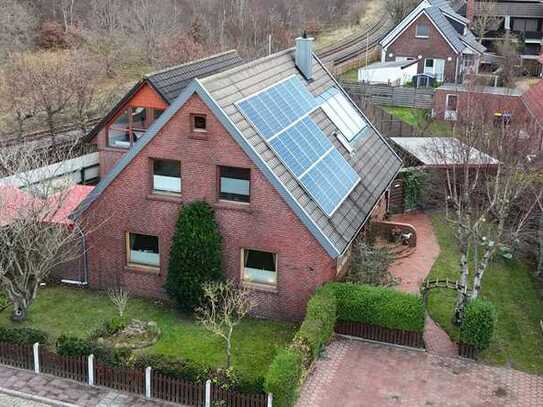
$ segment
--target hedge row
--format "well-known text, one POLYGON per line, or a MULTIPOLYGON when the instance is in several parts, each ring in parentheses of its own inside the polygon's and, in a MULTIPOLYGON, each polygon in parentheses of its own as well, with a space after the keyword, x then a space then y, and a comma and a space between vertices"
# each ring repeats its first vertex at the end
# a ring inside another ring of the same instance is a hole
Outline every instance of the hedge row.
POLYGON ((479 351, 486 349, 489 345, 492 338, 496 321, 496 310, 494 306, 491 302, 479 298, 469 302, 464 309, 464 320, 461 329, 461 335, 460 339, 462 343, 474 346, 479 351))
POLYGON ((331 288, 335 294, 337 302, 337 319, 343 321, 358 322, 393 329, 409 331, 422 332, 424 328, 425 312, 422 298, 413 294, 404 293, 386 288, 346 283, 331 283, 326 286, 331 288))
POLYGON ((31 328, 12 328, 0 327, 0 342, 18 344, 22 344, 31 345, 35 343, 46 343, 48 337, 47 333, 37 329, 31 328))
POLYGON ((296 400, 304 371, 319 354, 325 345, 333 335, 337 312, 336 300, 333 290, 326 286, 318 289, 309 301, 307 305, 305 318, 289 347, 278 352, 267 373, 265 381, 265 391, 274 395, 274 406, 283 407, 292 407, 296 400))

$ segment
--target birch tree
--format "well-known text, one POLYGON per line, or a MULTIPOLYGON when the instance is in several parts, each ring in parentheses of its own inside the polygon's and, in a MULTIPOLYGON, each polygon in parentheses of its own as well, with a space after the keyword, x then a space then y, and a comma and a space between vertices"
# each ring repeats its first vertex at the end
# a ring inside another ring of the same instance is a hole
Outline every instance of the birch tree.
POLYGON ((496 29, 503 17, 497 17, 496 2, 491 0, 475 1, 475 8, 474 12, 475 16, 471 24, 471 28, 479 40, 481 44, 485 34, 493 29, 496 29))
POLYGON ((203 326, 203 327, 224 340, 227 359, 226 364, 227 369, 231 367, 232 351, 232 336, 234 329, 250 311, 253 306, 250 297, 250 292, 246 289, 242 288, 238 288, 230 281, 224 282, 210 282, 205 284, 203 288, 204 296, 204 305, 200 307, 196 310, 198 320, 203 326))
POLYGON ((4 148, 0 156, 0 167, 7 178, 2 178, 0 186, 0 291, 4 291, 13 307, 12 320, 19 321, 26 319, 29 308, 35 299, 40 285, 59 266, 76 259, 81 255, 79 243, 80 234, 78 225, 72 222, 68 223, 61 220, 64 202, 72 182, 69 178, 36 184, 35 173, 30 171, 41 167, 41 178, 53 179, 58 177, 58 169, 47 170, 44 166, 47 161, 46 152, 34 149, 25 144, 16 147, 4 148))

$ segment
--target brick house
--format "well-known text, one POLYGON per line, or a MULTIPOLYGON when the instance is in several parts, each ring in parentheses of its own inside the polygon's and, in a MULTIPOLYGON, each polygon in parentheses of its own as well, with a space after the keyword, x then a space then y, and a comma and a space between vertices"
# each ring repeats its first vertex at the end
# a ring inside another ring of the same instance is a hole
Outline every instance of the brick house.
MULTIPOLYGON (((351 244, 371 215, 382 211, 383 195, 402 165, 400 159, 314 55, 310 38, 299 38, 296 47, 243 65, 236 61, 212 72, 210 59, 198 61, 200 72, 184 67, 193 76, 159 114, 150 113, 154 121, 138 135, 128 119, 128 140, 117 138, 118 119, 128 107, 142 104, 133 100, 144 94, 151 108, 159 108, 153 86, 141 88, 127 97, 90 136, 103 154, 103 179, 74 213, 88 225, 99 225, 87 232, 89 286, 100 288, 121 284, 137 295, 161 297, 167 272, 169 250, 180 205, 196 200, 204 200, 213 206, 223 239, 224 271, 228 277, 251 288, 258 300, 257 315, 271 318, 298 319, 303 316, 307 300, 316 287, 335 278, 348 261, 351 244)), ((142 109, 128 113, 138 114, 142 109)))
POLYGON ((468 20, 452 9, 447 0, 423 0, 396 26, 380 41, 381 49, 381 62, 411 60, 418 60, 418 73, 431 75, 437 82, 461 82, 466 74, 477 73, 481 57, 485 49, 476 39, 468 27, 468 20))

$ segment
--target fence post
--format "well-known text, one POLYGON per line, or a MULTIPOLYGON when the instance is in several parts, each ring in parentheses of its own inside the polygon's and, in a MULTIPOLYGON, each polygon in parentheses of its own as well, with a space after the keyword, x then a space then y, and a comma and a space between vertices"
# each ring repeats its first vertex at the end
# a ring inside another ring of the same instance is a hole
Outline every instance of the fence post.
POLYGON ((151 398, 151 367, 147 367, 145 370, 145 397, 147 398, 151 398))
POLYGON ((207 380, 206 382, 205 393, 205 407, 211 407, 211 380, 207 380))
POLYGON ((40 369, 39 352, 39 343, 34 343, 33 346, 33 350, 34 368, 34 372, 36 373, 40 373, 40 369))
POLYGON ((93 384, 94 386, 94 354, 93 356, 92 354, 88 356, 88 384, 92 386, 93 384))
POLYGON ((273 399, 273 395, 270 393, 268 393, 267 406, 268 407, 272 407, 273 399))

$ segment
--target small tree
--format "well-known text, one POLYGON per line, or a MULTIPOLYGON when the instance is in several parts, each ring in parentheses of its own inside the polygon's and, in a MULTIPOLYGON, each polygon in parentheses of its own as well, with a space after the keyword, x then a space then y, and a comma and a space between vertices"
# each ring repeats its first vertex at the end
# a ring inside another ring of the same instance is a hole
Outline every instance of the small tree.
POLYGON ((214 334, 224 339, 227 359, 226 364, 227 369, 231 367, 231 354, 232 336, 234 329, 249 312, 252 308, 252 303, 250 299, 250 293, 247 289, 235 287, 231 281, 223 282, 209 282, 204 284, 203 291, 205 301, 203 306, 196 309, 197 317, 201 324, 208 330, 214 334))
POLYGON ((471 23, 471 27, 475 34, 479 38, 479 42, 482 43, 485 34, 489 31, 496 28, 500 24, 501 18, 497 14, 497 2, 489 0, 475 2, 475 17, 471 23))
POLYGON ((205 202, 194 202, 181 208, 174 235, 170 252, 168 272, 165 288, 169 296, 176 301, 179 307, 186 311, 191 311, 201 304, 204 283, 223 279, 222 268, 222 239, 214 215, 213 209, 205 202))
POLYGON ((416 0, 385 0, 384 8, 385 8, 395 24, 397 24, 408 15, 411 11, 418 3, 416 0))
POLYGON ((128 290, 124 289, 121 287, 117 289, 108 289, 108 295, 110 299, 117 309, 120 318, 123 318, 127 307, 129 298, 129 294, 128 290))

